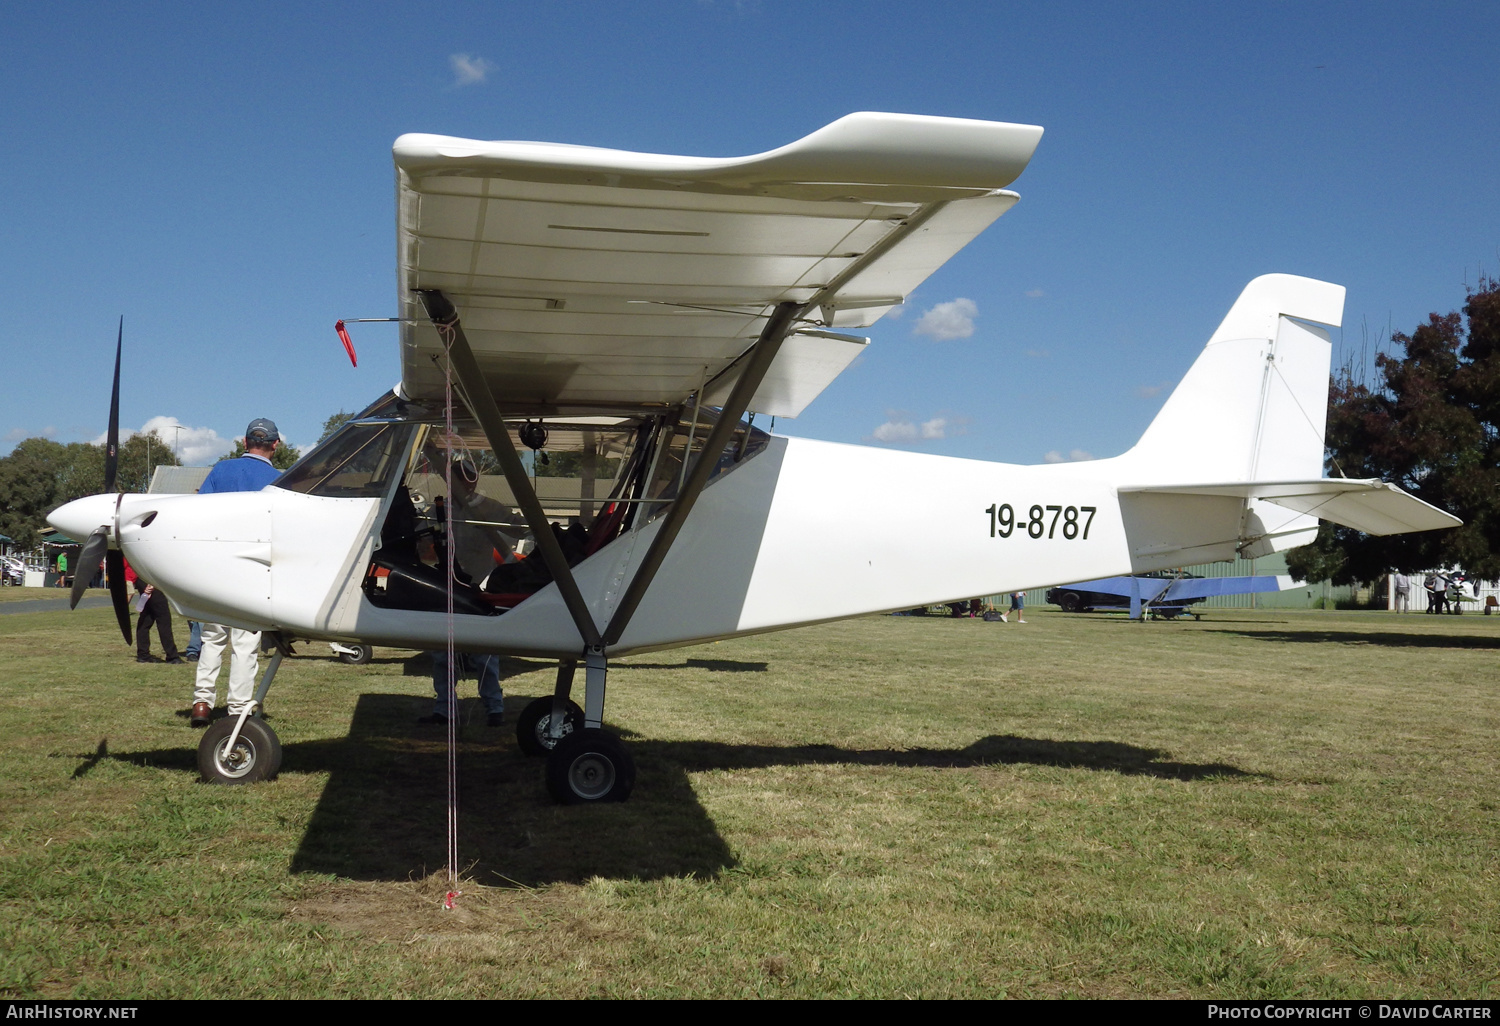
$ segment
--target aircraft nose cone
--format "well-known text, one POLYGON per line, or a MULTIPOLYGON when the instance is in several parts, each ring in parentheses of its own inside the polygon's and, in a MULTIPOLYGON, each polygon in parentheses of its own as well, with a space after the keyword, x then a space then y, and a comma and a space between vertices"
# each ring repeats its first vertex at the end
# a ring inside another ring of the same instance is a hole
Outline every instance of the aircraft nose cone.
POLYGON ((84 540, 101 525, 112 525, 117 497, 112 494, 100 494, 76 499, 52 511, 47 517, 48 522, 59 531, 80 542, 84 540))

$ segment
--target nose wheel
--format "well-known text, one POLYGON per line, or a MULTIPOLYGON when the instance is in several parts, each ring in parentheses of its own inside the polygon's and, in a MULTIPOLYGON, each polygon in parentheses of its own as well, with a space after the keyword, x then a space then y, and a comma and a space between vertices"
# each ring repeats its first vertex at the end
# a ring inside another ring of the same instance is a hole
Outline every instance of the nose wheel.
POLYGON ((370 662, 373 656, 373 648, 366 644, 335 644, 331 643, 330 646, 341 661, 351 665, 361 665, 370 662))
POLYGON ((220 720, 206 731, 200 742, 197 759, 201 777, 206 782, 226 785, 250 783, 275 778, 282 760, 282 749, 277 735, 260 719, 252 716, 245 719, 236 734, 239 717, 231 715, 220 720))
POLYGON ((244 784, 273 779, 278 773, 282 759, 282 748, 278 737, 262 719, 252 713, 263 708, 265 697, 284 657, 291 652, 289 641, 279 633, 268 633, 268 637, 275 643, 275 653, 265 671, 248 708, 218 721, 207 729, 199 744, 197 758, 200 775, 205 782, 220 784, 244 784))

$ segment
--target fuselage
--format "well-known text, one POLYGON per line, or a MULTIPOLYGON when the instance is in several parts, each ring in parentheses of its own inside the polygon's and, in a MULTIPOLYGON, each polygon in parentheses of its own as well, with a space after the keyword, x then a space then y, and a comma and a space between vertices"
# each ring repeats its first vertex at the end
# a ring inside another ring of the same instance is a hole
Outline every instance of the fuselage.
MULTIPOLYGON (((773 436, 763 450, 711 483, 691 513, 613 654, 661 648, 951 600, 1152 568, 1130 554, 1110 461, 1068 465, 1019 466, 773 436)), ((393 496, 347 498, 308 494, 272 485, 259 492, 204 495, 127 495, 119 503, 117 542, 137 571, 166 591, 179 611, 191 618, 312 638, 431 649, 447 642, 447 613, 379 607, 361 585, 380 544, 380 526, 393 496)), ((554 656, 577 655, 582 642, 556 587, 549 584, 501 615, 454 615, 455 638, 466 649, 554 656)), ((580 590, 602 631, 662 521, 658 518, 625 531, 573 568, 580 590)), ((50 518, 61 530, 85 532, 115 520, 114 497, 95 496, 61 507, 50 518)))

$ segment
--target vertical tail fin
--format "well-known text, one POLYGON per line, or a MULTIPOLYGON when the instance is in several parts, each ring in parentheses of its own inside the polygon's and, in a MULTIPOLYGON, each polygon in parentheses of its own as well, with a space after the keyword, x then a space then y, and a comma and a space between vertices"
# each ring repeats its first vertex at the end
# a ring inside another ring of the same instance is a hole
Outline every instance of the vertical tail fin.
MULTIPOLYGON (((1247 286, 1137 445, 1121 457, 1122 481, 1137 487, 1312 480, 1322 478, 1331 346, 1327 331, 1317 325, 1339 326, 1346 292, 1342 286, 1292 275, 1272 274, 1255 278, 1247 286)), ((1240 554, 1254 556, 1308 543, 1316 532, 1318 518, 1246 498, 1239 528, 1240 554)))

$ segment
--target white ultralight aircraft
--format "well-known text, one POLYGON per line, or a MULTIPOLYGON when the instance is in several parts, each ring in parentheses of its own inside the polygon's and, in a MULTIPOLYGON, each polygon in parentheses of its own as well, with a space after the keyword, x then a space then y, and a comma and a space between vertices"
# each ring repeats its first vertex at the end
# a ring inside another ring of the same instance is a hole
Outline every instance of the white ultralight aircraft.
MULTIPOLYGON (((1458 520, 1382 481, 1322 478, 1331 325, 1341 323, 1343 287, 1277 273, 1252 280, 1137 446, 1115 459, 1026 467, 767 435, 755 417, 796 417, 869 342, 841 330, 871 325, 1019 199, 1007 186, 1026 168, 1043 130, 1031 125, 858 112, 783 148, 746 158, 701 159, 563 145, 407 135, 397 140, 401 381, 262 492, 198 495, 96 495, 61 506, 48 519, 114 562, 120 551, 189 618, 275 632, 279 646, 255 692, 262 703, 290 638, 441 649, 452 631, 460 650, 557 658, 556 694, 531 703, 518 722, 522 749, 547 758, 548 789, 562 802, 621 801, 635 779, 629 751, 602 727, 610 657, 998 592, 1268 553, 1311 541, 1319 517, 1377 535, 1455 526, 1458 520), (569 700, 578 663, 586 665, 583 708, 569 700), (921 559, 901 542, 923 538, 921 559)), ((276 735, 249 711, 211 727, 198 751, 204 778, 229 783, 272 777, 281 761, 276 735)))

